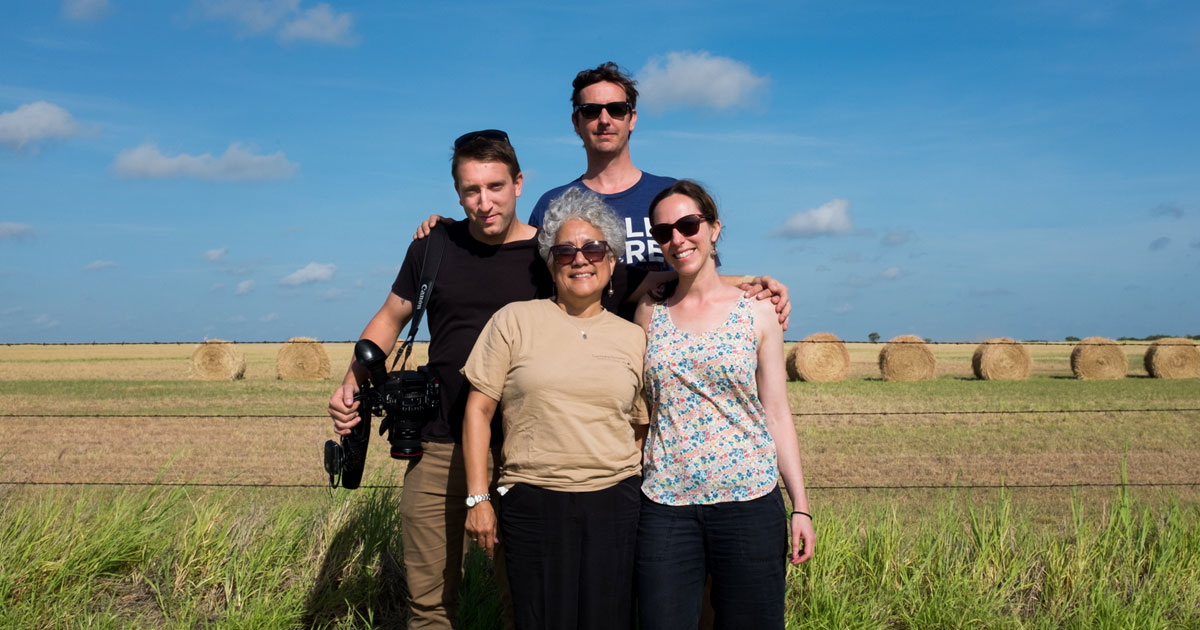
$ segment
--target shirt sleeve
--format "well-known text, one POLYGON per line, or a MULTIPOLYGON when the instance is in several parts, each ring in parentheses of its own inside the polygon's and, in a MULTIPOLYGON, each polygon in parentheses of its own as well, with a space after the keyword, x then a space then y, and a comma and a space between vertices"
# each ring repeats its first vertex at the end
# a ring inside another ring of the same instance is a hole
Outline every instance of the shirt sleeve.
POLYGON ((634 346, 638 349, 634 357, 638 379, 638 385, 630 413, 630 423, 634 425, 644 425, 649 424, 649 417, 644 367, 646 340, 644 333, 639 327, 634 346))
MULTIPOLYGON (((392 286, 392 293, 410 302, 415 303, 420 282, 420 275, 428 238, 424 238, 412 242, 409 246, 402 265, 392 286)), ((444 229, 439 226, 434 229, 444 229)))
POLYGON ((543 222, 545 213, 548 208, 549 202, 549 193, 546 193, 538 200, 533 209, 527 222, 529 225, 540 228, 543 222))
POLYGON ((514 327, 510 309, 503 308, 491 317, 480 334, 461 372, 474 387, 494 400, 499 402, 512 361, 514 327))

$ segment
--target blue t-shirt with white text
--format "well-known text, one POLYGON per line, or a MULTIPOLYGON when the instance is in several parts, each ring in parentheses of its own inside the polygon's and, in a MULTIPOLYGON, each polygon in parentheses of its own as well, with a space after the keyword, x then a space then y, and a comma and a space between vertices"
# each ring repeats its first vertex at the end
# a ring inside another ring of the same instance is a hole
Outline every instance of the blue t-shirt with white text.
MULTIPOLYGON (((613 194, 601 194, 602 198, 624 222, 626 230, 626 240, 625 253, 621 260, 627 264, 649 271, 666 270, 670 268, 665 262, 661 249, 649 234, 650 222, 648 216, 649 205, 657 194, 675 182, 674 178, 657 176, 644 171, 638 182, 627 190, 613 194)), ((541 196, 531 213, 528 223, 540 228, 549 203, 573 186, 588 190, 579 177, 568 184, 552 189, 541 196)))

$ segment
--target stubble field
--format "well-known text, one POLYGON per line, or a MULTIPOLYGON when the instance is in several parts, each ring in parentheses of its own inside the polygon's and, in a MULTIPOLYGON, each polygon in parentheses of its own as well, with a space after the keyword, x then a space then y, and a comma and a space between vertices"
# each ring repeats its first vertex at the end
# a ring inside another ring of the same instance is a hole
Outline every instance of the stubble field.
MULTIPOLYGON (((971 345, 934 345, 938 378, 921 384, 880 381, 876 358, 882 344, 850 344, 852 375, 843 383, 789 385, 819 539, 816 559, 791 573, 789 627, 1197 627, 1200 617, 1200 382, 1149 379, 1140 362, 1145 345, 1127 344, 1128 377, 1118 381, 1076 381, 1069 370, 1070 344, 1032 345, 1033 377, 1023 382, 977 382, 970 373, 971 345)), ((0 346, 0 413, 7 439, 0 448, 0 627, 389 627, 403 622, 403 577, 393 505, 402 471, 376 435, 366 475, 375 488, 328 493, 320 461, 320 445, 332 435, 324 408, 352 351, 350 344, 325 344, 335 375, 324 381, 279 381, 273 376, 278 344, 247 344, 245 379, 218 383, 189 379, 190 345, 66 346, 0 346)), ((473 556, 464 627, 497 628, 495 594, 484 562, 473 556)))

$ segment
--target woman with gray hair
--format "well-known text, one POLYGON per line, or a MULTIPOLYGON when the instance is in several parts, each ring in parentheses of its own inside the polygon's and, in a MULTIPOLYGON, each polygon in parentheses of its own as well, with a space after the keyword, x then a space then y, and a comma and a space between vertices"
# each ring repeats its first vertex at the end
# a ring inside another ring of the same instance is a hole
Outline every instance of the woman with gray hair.
POLYGON ((624 243, 624 227, 596 193, 572 188, 550 204, 539 239, 540 252, 549 267, 556 293, 552 299, 512 303, 495 313, 480 336, 462 372, 472 385, 465 410, 463 444, 470 507, 466 524, 467 533, 490 553, 502 538, 517 629, 607 629, 632 627, 633 562, 640 503, 641 444, 649 421, 641 393, 645 335, 641 328, 605 310, 601 303, 624 243), (491 438, 490 421, 497 407, 501 410, 503 467, 499 482, 499 519, 489 497, 486 460, 491 438))

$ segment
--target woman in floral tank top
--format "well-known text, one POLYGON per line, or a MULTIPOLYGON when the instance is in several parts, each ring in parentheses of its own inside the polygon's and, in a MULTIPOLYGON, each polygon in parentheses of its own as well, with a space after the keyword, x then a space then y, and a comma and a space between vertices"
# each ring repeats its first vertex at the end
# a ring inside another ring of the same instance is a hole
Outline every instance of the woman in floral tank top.
POLYGON ((812 556, 815 538, 808 507, 796 433, 787 399, 782 330, 770 301, 745 300, 741 291, 724 283, 717 273, 714 250, 721 228, 714 202, 700 185, 682 179, 656 196, 650 207, 651 233, 680 277, 677 289, 664 302, 642 299, 635 321, 648 331, 644 378, 652 417, 644 452, 641 517, 636 548, 640 626, 643 630, 696 629, 707 575, 711 575, 716 628, 784 628, 785 562, 800 563, 812 556), (788 519, 776 479, 782 476, 795 509, 788 519))

